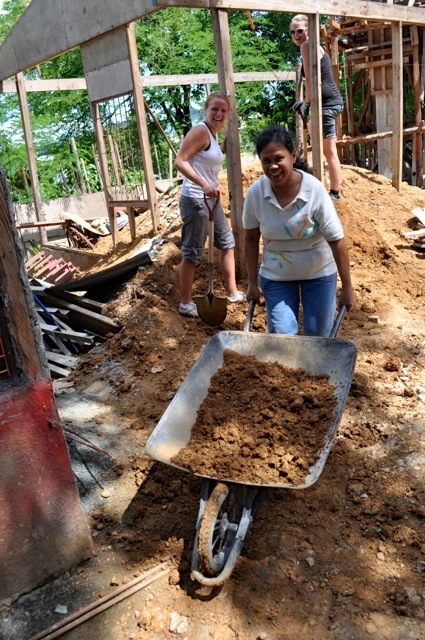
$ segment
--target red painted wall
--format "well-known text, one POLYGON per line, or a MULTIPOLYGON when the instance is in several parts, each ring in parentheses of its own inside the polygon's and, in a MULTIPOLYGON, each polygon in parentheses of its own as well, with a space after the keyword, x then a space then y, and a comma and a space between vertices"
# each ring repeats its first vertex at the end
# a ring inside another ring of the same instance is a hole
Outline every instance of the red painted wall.
POLYGON ((0 599, 8 598, 30 590, 50 576, 59 574, 91 554, 91 541, 85 517, 81 507, 62 428, 55 403, 50 379, 37 379, 0 391, 0 599))

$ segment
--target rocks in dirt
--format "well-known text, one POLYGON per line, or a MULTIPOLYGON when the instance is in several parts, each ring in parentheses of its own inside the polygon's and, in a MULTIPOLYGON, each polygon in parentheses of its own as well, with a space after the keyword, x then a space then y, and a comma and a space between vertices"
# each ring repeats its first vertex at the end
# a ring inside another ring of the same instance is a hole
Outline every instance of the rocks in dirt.
POLYGON ((170 615, 169 631, 173 633, 180 634, 185 634, 188 630, 188 621, 185 616, 181 615, 174 611, 172 611, 170 615))

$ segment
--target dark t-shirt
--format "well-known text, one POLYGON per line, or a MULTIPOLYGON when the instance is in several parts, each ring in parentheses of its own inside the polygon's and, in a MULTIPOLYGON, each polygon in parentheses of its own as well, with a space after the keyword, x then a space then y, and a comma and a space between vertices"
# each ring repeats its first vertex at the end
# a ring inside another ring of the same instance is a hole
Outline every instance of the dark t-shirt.
MULTIPOLYGON (((343 105, 343 98, 334 80, 331 61, 326 51, 324 51, 321 61, 321 71, 322 93, 322 108, 334 107, 339 105, 343 105)), ((304 67, 302 67, 302 75, 304 78, 304 67)))

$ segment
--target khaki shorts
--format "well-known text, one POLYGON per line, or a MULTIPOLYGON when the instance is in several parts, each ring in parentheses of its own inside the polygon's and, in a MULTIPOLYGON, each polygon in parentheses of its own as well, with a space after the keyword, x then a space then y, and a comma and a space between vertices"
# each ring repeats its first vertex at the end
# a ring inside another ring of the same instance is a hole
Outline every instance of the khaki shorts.
MULTIPOLYGON (((196 264, 200 264, 204 251, 204 247, 208 236, 209 222, 209 211, 203 199, 193 198, 186 196, 181 196, 180 201, 180 211, 183 222, 182 231, 182 256, 196 264)), ((223 210, 219 202, 214 214, 214 246, 219 249, 230 249, 235 247, 235 242, 233 234, 223 210)))

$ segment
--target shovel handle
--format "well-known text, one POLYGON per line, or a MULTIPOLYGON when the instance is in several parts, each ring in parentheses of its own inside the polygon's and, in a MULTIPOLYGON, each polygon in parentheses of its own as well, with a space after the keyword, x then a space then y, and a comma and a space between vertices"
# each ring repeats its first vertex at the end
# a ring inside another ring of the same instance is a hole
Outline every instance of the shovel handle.
POLYGON ((213 222, 214 220, 214 215, 219 203, 220 199, 220 195, 218 193, 217 195, 212 197, 213 198, 207 198, 204 193, 204 201, 208 210, 209 214, 209 222, 213 222), (209 200, 213 200, 213 204, 210 206, 209 200))

